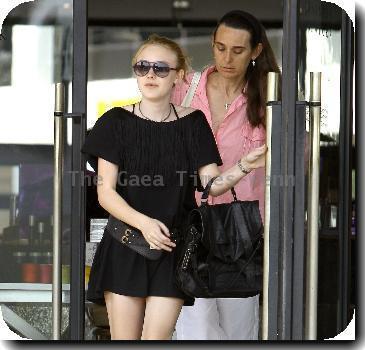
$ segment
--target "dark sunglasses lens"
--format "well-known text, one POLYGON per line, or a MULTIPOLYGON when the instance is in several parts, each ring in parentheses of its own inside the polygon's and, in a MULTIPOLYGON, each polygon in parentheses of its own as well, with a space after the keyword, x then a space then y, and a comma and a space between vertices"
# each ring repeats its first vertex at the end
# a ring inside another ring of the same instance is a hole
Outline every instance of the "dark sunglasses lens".
POLYGON ((150 64, 149 63, 144 61, 140 61, 135 64, 133 68, 136 75, 141 76, 145 76, 148 72, 150 68, 150 64))
POLYGON ((168 75, 170 71, 170 67, 166 64, 158 62, 154 64, 153 67, 154 72, 157 76, 162 78, 168 76, 168 75))

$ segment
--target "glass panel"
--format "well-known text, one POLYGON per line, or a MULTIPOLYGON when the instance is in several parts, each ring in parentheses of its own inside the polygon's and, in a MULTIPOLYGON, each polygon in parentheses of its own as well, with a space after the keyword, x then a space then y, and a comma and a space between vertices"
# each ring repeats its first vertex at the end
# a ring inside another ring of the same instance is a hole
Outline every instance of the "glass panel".
MULTIPOLYGON (((51 0, 43 0, 21 4, 9 13, 3 25, 3 32, 6 39, 0 41, 0 89, 1 99, 0 112, 3 121, 0 130, 0 301, 5 320, 11 329, 24 337, 32 339, 51 339, 52 325, 51 285, 52 280, 53 180, 53 136, 54 82, 63 81, 67 84, 71 80, 72 36, 72 0, 55 1, 51 0)), ((64 186, 69 188, 64 194, 63 249, 62 259, 63 269, 63 301, 62 337, 67 339, 68 329, 69 270, 70 260, 69 248, 70 228, 69 224, 70 210, 70 184, 66 178, 64 186)), ((66 157, 64 169, 68 169, 69 157, 66 157)))
MULTIPOLYGON (((339 315, 338 311, 339 305, 339 259, 340 255, 338 223, 339 188, 339 170, 343 165, 339 164, 339 138, 341 102, 340 94, 341 70, 341 9, 336 5, 316 0, 308 1, 300 0, 299 40, 298 55, 299 64, 298 79, 299 77, 298 94, 300 99, 309 101, 310 86, 309 81, 310 72, 322 72, 322 83, 321 92, 322 96, 320 138, 320 158, 319 225, 318 296, 318 316, 317 335, 318 339, 332 338, 338 334, 339 315)), ((309 130, 307 119, 307 132, 309 130)))

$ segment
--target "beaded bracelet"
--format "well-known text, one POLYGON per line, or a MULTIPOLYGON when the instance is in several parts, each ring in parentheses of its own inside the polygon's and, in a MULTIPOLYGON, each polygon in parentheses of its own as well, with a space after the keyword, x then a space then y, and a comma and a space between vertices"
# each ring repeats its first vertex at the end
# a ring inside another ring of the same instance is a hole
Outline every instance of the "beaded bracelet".
POLYGON ((243 166, 241 162, 241 159, 239 159, 237 163, 238 166, 241 171, 246 175, 250 173, 250 170, 246 170, 243 166))

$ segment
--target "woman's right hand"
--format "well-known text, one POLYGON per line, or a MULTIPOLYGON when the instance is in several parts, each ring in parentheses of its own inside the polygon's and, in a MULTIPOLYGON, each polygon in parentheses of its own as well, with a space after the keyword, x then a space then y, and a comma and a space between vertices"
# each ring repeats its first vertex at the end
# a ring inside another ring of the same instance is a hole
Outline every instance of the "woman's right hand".
POLYGON ((252 150, 246 155, 241 158, 241 162, 245 169, 253 170, 265 166, 265 163, 267 148, 266 144, 256 148, 252 150))
POLYGON ((171 241, 169 237, 170 235, 168 228, 161 222, 159 220, 147 217, 141 225, 140 230, 148 243, 150 245, 151 249, 164 250, 171 252, 173 248, 177 247, 175 243, 171 241))

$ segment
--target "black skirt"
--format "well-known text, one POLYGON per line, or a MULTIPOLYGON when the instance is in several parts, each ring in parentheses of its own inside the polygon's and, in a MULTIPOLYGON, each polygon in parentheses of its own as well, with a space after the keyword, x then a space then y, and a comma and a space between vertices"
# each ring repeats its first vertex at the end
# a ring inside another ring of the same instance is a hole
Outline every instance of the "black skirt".
POLYGON ((109 291, 117 294, 136 297, 145 297, 152 296, 173 297, 183 299, 185 306, 190 306, 194 304, 194 299, 183 293, 177 286, 175 282, 175 275, 176 257, 175 252, 164 252, 161 258, 157 260, 150 260, 135 252, 122 244, 116 240, 105 230, 103 237, 96 251, 91 269, 87 293, 87 299, 92 302, 105 305, 104 295, 104 291, 109 291))

